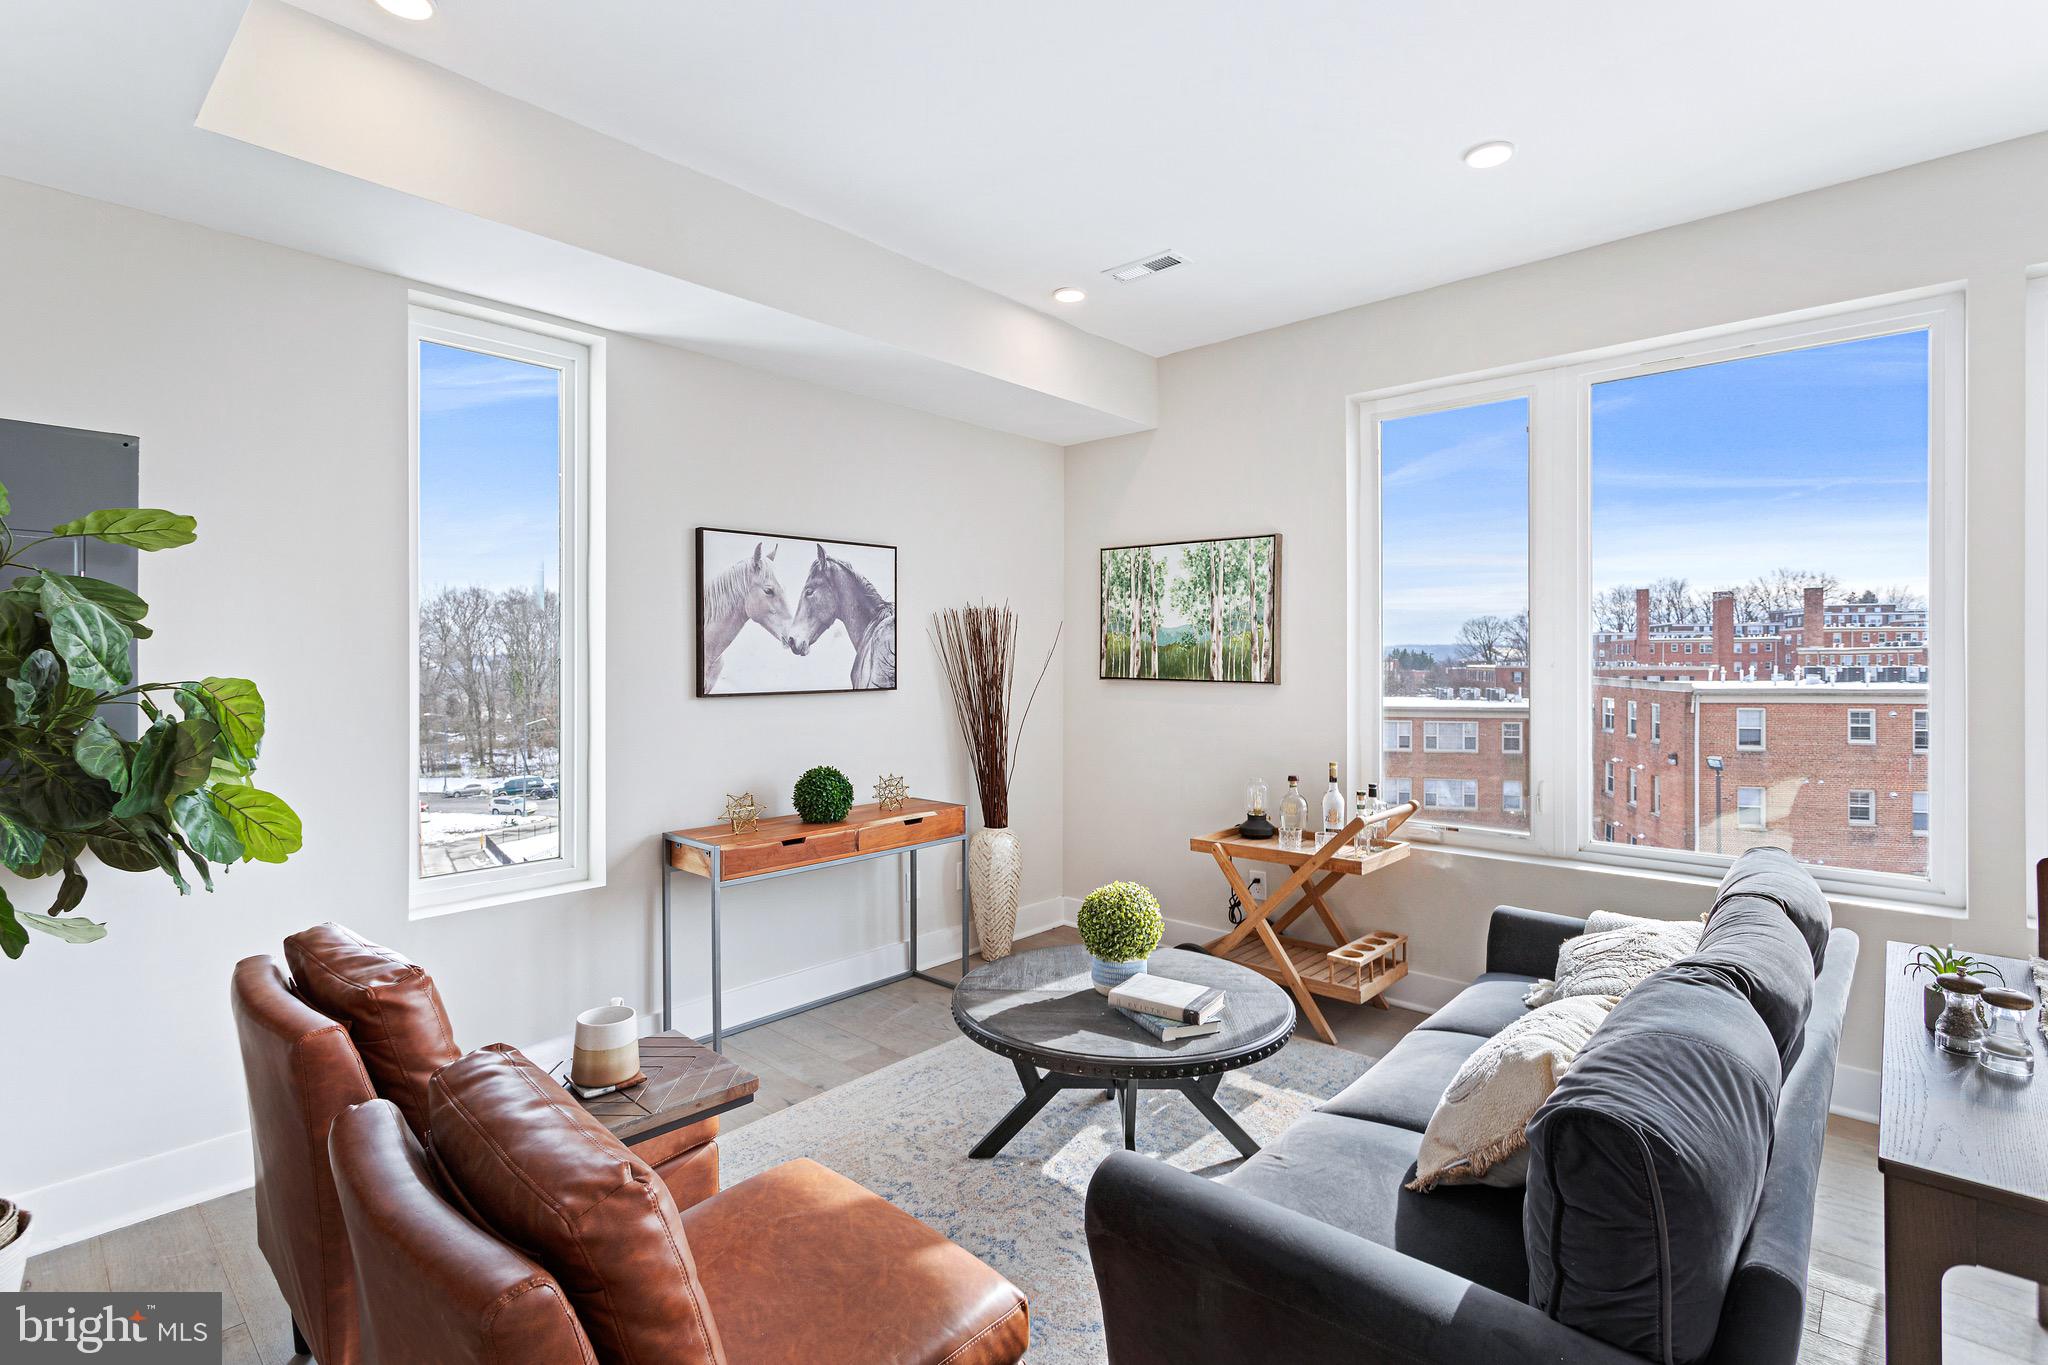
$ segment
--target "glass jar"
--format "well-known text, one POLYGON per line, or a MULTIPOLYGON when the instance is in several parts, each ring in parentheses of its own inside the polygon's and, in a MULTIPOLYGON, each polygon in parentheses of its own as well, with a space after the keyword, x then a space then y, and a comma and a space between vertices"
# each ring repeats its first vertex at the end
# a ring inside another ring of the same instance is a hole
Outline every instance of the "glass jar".
POLYGON ((1985 989, 1981 997, 1986 1021, 1979 1061, 1988 1071, 2029 1080, 2034 1072, 2034 1054, 2027 1024, 2034 1003, 2024 992, 2000 987, 1985 989))
POLYGON ((1982 1053, 1985 1028, 1980 1003, 1985 988, 1982 982, 1959 975, 1943 975, 1936 979, 1944 994, 1945 1004, 1935 1024, 1935 1042, 1944 1050, 1955 1055, 1976 1056, 1982 1053))

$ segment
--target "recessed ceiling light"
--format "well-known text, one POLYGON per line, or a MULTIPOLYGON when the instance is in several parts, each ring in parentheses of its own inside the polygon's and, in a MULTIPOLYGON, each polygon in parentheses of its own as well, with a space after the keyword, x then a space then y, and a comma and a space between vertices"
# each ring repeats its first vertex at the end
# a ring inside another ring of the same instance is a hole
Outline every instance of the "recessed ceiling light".
POLYGON ((408 20, 421 21, 431 18, 435 11, 434 0, 375 0, 379 7, 397 17, 408 20))
POLYGON ((1465 151, 1462 158, 1469 167, 1476 169, 1491 169, 1506 163, 1515 153, 1514 143, 1503 140, 1481 142, 1465 151))
POLYGON ((1053 290, 1051 296, 1055 301, 1065 304, 1072 304, 1082 302, 1086 297, 1086 293, 1081 289, 1070 285, 1053 290))

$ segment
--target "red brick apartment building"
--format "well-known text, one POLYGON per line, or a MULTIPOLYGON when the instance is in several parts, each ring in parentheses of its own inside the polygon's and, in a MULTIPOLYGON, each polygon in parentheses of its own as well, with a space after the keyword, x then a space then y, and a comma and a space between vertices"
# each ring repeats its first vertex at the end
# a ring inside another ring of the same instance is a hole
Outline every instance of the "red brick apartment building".
MULTIPOLYGON (((1716 593, 1708 628, 1651 623, 1647 592, 1637 591, 1636 632, 1595 637, 1591 837, 1610 842, 1731 854, 1765 843, 1790 847, 1803 861, 1917 875, 1927 870, 1929 740, 1925 610, 1880 603, 1826 604, 1810 589, 1802 609, 1774 613, 1768 623, 1737 629, 1733 594, 1716 593)), ((1427 820, 1496 828, 1528 828, 1529 707, 1522 689, 1502 684, 1515 662, 1459 670, 1459 685, 1428 696, 1388 696, 1383 705, 1382 769, 1389 799, 1419 799, 1427 820)))

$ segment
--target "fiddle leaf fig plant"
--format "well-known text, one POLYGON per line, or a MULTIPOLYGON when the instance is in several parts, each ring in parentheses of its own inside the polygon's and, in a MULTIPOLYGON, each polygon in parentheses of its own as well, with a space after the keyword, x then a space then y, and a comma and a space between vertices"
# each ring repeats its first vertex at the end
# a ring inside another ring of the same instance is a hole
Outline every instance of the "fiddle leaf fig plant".
POLYGON ((53 540, 80 536, 152 553, 195 541, 195 519, 159 509, 123 508, 97 510, 25 542, 7 524, 12 504, 0 486, 0 577, 19 571, 0 595, 0 862, 21 878, 57 880, 45 912, 17 908, 0 885, 0 953, 19 959, 33 930, 76 944, 104 938, 106 927, 76 913, 89 884, 79 862, 88 853, 106 868, 167 875, 181 895, 191 892, 186 869, 211 891, 213 870, 241 861, 283 862, 302 845, 301 821, 284 801, 252 783, 265 732, 265 706, 255 683, 238 677, 137 683, 131 669, 131 642, 151 636, 145 600, 114 583, 37 568, 21 556, 53 540), (135 706, 143 722, 138 739, 128 740, 100 716, 107 706, 135 706))

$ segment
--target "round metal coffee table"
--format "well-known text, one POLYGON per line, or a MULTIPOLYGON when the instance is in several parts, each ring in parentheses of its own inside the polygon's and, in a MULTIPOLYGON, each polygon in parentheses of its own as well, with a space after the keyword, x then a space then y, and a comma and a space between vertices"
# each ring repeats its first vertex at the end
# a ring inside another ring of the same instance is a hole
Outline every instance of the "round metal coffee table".
POLYGON ((1259 1148, 1214 1098, 1224 1073, 1268 1058, 1286 1044, 1296 1025, 1293 1003, 1282 988, 1242 965, 1196 952, 1166 948, 1153 953, 1147 969, 1158 975, 1223 988, 1227 994, 1221 1033, 1169 1042, 1159 1040, 1109 1006, 1090 982, 1090 956, 1079 945, 1026 951, 972 969, 953 990, 952 1007, 956 1023, 970 1039, 1013 1062, 1025 1095, 968 1155, 974 1158, 994 1157, 1059 1091, 1098 1088, 1120 1099, 1124 1146, 1135 1151, 1137 1094, 1140 1089, 1177 1089, 1244 1155, 1253 1156, 1259 1148))

